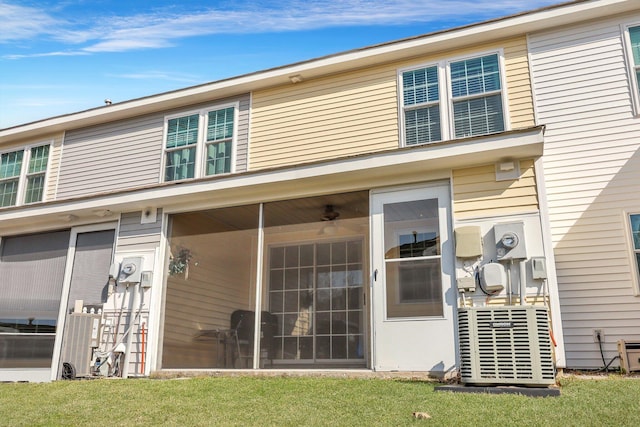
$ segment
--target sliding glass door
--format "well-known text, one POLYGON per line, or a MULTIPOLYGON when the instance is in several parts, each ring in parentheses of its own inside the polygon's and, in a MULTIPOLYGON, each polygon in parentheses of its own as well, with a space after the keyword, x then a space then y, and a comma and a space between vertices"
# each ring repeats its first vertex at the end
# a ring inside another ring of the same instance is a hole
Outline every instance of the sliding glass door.
POLYGON ((363 268, 363 239, 343 239, 338 241, 305 243, 271 247, 269 251, 268 291, 270 311, 280 319, 278 330, 274 338, 277 359, 282 362, 362 362, 364 358, 363 268))

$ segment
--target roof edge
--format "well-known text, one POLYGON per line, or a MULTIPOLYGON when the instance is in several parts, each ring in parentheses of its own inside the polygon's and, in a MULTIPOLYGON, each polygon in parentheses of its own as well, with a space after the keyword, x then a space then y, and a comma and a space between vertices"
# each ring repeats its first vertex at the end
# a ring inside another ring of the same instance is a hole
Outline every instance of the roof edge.
POLYGON ((559 25, 566 25, 594 18, 613 15, 632 10, 640 10, 640 6, 632 0, 574 0, 484 21, 337 53, 188 87, 43 119, 6 128, 0 130, 0 144, 10 139, 14 140, 107 122, 137 115, 200 102, 211 98, 211 93, 220 92, 215 98, 236 95, 279 84, 288 84, 290 76, 302 73, 311 73, 311 77, 358 68, 358 64, 364 65, 374 57, 386 55, 386 63, 409 56, 405 52, 415 50, 436 51, 448 46, 463 45, 471 38, 476 42, 507 37, 552 28, 559 25))

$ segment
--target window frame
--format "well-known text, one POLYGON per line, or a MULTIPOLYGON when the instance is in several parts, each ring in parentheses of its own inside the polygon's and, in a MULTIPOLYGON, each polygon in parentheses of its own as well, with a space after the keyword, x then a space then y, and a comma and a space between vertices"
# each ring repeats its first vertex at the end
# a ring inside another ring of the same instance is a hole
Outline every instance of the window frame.
MULTIPOLYGON (((499 94, 501 98, 504 128, 503 132, 511 130, 508 102, 508 96, 504 54, 504 50, 502 48, 478 52, 442 59, 438 61, 431 61, 397 69, 397 89, 400 137, 400 147, 418 146, 464 138, 466 137, 455 137, 454 102, 466 99, 474 99, 499 94), (405 127, 405 112, 428 105, 435 105, 436 101, 405 107, 404 102, 403 76, 405 72, 429 68, 433 66, 437 67, 439 98, 437 103, 440 107, 441 140, 437 141, 414 144, 407 144, 407 133, 405 127), (461 98, 453 99, 451 84, 451 64, 456 62, 485 57, 497 54, 500 77, 500 90, 471 95, 461 98)), ((491 135, 489 133, 475 136, 491 135)))
POLYGON ((7 154, 22 152, 22 157, 19 176, 9 178, 0 178, 0 184, 4 182, 17 179, 18 185, 15 203, 7 206, 0 206, 0 209, 18 206, 30 205, 47 201, 47 194, 46 190, 48 185, 52 154, 53 140, 48 141, 43 141, 23 146, 10 148, 0 151, 0 156, 7 154), (43 172, 29 173, 29 165, 32 155, 32 150, 41 147, 47 147, 48 151, 46 165, 43 172), (40 200, 30 202, 26 202, 27 190, 29 178, 38 175, 44 175, 42 196, 40 200))
POLYGON ((239 101, 208 106, 203 108, 184 111, 165 116, 162 143, 162 148, 161 171, 159 179, 161 183, 168 182, 181 182, 208 177, 235 173, 236 169, 237 142, 238 128, 239 101), (166 180, 167 153, 189 147, 185 146, 173 148, 167 148, 167 142, 169 123, 170 120, 191 116, 198 115, 198 120, 197 135, 195 147, 195 155, 194 176, 182 179, 166 180), (231 148, 230 171, 225 173, 206 175, 207 152, 207 147, 221 141, 207 142, 207 133, 209 114, 211 112, 227 109, 228 108, 233 108, 233 129, 231 139, 230 137, 231 148))
POLYGON ((632 266, 631 269, 634 274, 632 280, 635 296, 640 296, 640 264, 637 257, 640 252, 640 246, 636 249, 633 234, 633 226, 632 217, 639 217, 640 221, 640 211, 625 212, 625 222, 626 234, 628 239, 629 253, 629 258, 632 266))
POLYGON ((397 80, 398 94, 400 129, 401 147, 425 145, 440 142, 450 138, 446 130, 448 127, 448 114, 446 114, 447 109, 442 107, 446 105, 446 79, 443 61, 437 62, 430 62, 403 68, 397 70, 397 80), (440 118, 440 132, 441 136, 440 140, 414 144, 407 144, 407 133, 405 125, 406 116, 406 112, 422 108, 427 108, 435 105, 439 106, 440 118), (437 101, 430 101, 409 106, 404 106, 404 84, 403 77, 404 73, 418 70, 431 68, 436 67, 438 82, 438 91, 439 93, 437 101))
POLYGON ((640 70, 640 63, 636 65, 634 60, 630 34, 630 29, 635 28, 640 28, 640 22, 635 22, 633 23, 625 24, 621 25, 621 29, 624 52, 624 56, 626 61, 626 71, 628 74, 629 87, 631 88, 631 95, 633 107, 633 116, 640 116, 640 83, 635 73, 640 70))

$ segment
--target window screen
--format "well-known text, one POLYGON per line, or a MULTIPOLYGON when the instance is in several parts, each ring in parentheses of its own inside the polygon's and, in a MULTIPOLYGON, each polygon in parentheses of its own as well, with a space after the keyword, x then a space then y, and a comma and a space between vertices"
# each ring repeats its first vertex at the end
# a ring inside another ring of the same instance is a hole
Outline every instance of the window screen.
POLYGON ((0 368, 17 367, 50 367, 61 296, 69 239, 69 231, 60 231, 34 235, 10 237, 3 238, 0 250, 0 342, 0 368))

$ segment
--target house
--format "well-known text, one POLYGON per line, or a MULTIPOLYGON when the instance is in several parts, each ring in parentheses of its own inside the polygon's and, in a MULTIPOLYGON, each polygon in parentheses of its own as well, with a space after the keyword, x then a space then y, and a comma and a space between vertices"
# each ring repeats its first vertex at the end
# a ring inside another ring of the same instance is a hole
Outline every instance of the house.
MULTIPOLYGON (((544 327, 551 326, 555 367, 567 367, 566 350, 577 366, 599 366, 593 348, 581 349, 577 337, 594 327, 603 330, 606 346, 615 335, 612 323, 595 322, 591 309, 571 274, 575 257, 562 240, 578 233, 594 233, 593 221, 573 231, 562 215, 562 176, 573 173, 561 154, 571 149, 561 126, 576 127, 579 115, 560 123, 556 106, 564 103, 544 67, 549 45, 567 57, 573 45, 559 41, 612 16, 607 26, 640 10, 632 0, 578 1, 474 25, 411 38, 0 130, 0 379, 46 381, 76 375, 144 376, 163 370, 284 369, 357 369, 381 371, 421 371, 441 376, 455 371, 466 363, 459 352, 458 316, 470 307, 545 307, 544 327), (547 132, 552 132, 554 146, 547 161, 547 132), (581 363, 578 351, 592 354, 581 363)), ((631 200, 619 214, 619 251, 618 281, 631 289, 632 267, 629 221, 637 221, 631 200)), ((623 59, 619 60, 621 87, 632 93, 623 59)), ((615 152, 623 159, 634 146, 630 140, 615 152)), ((612 141, 592 140, 600 151, 612 141)), ((617 46, 622 49, 626 32, 620 29, 617 46)), ((628 311, 633 310, 633 293, 628 289, 628 311)), ((577 37, 585 46, 598 40, 577 37)), ((596 264, 585 258, 583 269, 596 264)))
MULTIPOLYGON (((545 148, 542 160, 546 205, 554 251, 564 334, 567 366, 578 368, 598 368, 608 364, 619 354, 616 345, 619 340, 638 342, 640 338, 640 290, 639 286, 640 246, 640 187, 639 98, 638 85, 640 61, 640 10, 636 1, 634 10, 620 14, 614 9, 595 19, 530 34, 528 39, 537 122, 545 125, 545 148), (602 345, 597 341, 599 331, 602 345)), ((617 6, 619 2, 586 2, 576 7, 588 7, 606 3, 617 6)))

